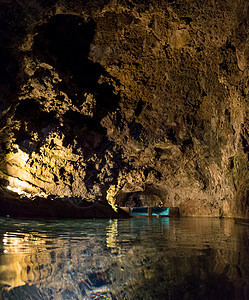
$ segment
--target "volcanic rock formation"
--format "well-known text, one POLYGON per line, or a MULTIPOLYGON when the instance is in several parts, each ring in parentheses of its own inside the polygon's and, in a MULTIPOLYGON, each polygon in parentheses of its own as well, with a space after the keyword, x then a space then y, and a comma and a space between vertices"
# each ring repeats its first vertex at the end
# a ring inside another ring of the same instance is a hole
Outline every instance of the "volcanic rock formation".
POLYGON ((0 0, 0 109, 1 113, 0 154, 1 200, 1 215, 12 211, 14 215, 20 207, 31 208, 39 207, 37 214, 45 215, 48 207, 55 211, 62 205, 63 217, 67 216, 67 205, 82 209, 96 202, 116 206, 178 206, 182 216, 249 217, 249 181, 248 164, 249 142, 248 104, 249 12, 248 1, 230 0, 212 1, 155 0, 151 1, 129 0, 99 0, 77 1, 55 0, 0 0))

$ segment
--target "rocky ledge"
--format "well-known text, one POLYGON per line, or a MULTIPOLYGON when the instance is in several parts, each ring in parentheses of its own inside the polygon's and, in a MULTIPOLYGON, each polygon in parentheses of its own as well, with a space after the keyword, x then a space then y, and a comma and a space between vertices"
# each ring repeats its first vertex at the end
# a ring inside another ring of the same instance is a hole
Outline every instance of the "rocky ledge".
POLYGON ((166 1, 114 0, 69 1, 63 0, 0 0, 0 143, 1 215, 8 214, 15 198, 22 215, 38 206, 37 214, 44 215, 44 207, 52 212, 60 209, 62 217, 67 217, 68 205, 83 212, 74 214, 79 217, 110 216, 109 207, 126 206, 178 206, 182 216, 249 217, 249 178, 248 167, 249 139, 248 106, 249 96, 248 74, 249 46, 248 1, 230 0, 213 1, 183 0, 166 1), (90 208, 96 207, 96 200, 104 207, 100 212, 94 214, 90 208))

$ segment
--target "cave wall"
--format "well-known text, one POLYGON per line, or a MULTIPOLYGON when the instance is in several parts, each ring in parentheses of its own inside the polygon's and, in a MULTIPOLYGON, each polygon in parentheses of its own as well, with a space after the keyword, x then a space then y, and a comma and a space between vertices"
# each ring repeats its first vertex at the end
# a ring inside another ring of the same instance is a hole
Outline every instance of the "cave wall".
POLYGON ((1 112, 0 149, 0 170, 2 198, 9 194, 31 202, 35 196, 67 198, 77 205, 98 200, 114 205, 155 205, 178 206, 182 216, 249 217, 248 208, 249 183, 248 164, 249 141, 248 126, 248 107, 249 11, 247 1, 217 1, 177 0, 160 1, 118 0, 72 1, 44 0, 22 1, 0 0, 0 108, 1 112))

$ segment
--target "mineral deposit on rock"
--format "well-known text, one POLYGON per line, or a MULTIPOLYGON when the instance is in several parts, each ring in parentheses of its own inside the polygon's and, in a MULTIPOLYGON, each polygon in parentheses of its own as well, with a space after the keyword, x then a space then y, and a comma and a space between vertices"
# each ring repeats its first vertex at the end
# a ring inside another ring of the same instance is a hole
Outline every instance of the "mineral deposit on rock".
POLYGON ((34 198, 39 208, 43 205, 57 211, 58 204, 84 208, 96 202, 116 206, 178 206, 182 216, 249 217, 248 207, 249 183, 248 163, 249 143, 248 102, 249 16, 248 1, 230 0, 212 1, 154 0, 150 1, 130 0, 95 0, 81 1, 47 0, 0 0, 0 157, 1 198, 5 201, 1 206, 1 214, 5 214, 8 206, 31 207, 34 212, 34 198))

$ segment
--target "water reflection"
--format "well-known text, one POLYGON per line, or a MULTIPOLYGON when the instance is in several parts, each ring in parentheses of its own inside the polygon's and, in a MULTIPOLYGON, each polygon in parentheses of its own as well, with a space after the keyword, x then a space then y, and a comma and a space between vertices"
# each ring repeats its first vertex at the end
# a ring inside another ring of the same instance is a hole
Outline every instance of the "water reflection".
POLYGON ((108 248, 110 248, 112 253, 116 253, 115 252, 120 249, 119 248, 117 245, 118 227, 118 220, 117 219, 111 220, 110 219, 109 223, 106 228, 106 244, 108 248))
POLYGON ((162 218, 158 219, 101 220, 59 221, 49 222, 19 221, 0 218, 0 299, 249 299, 249 259, 248 255, 249 237, 249 226, 235 225, 232 220, 202 219, 177 219, 162 218))

